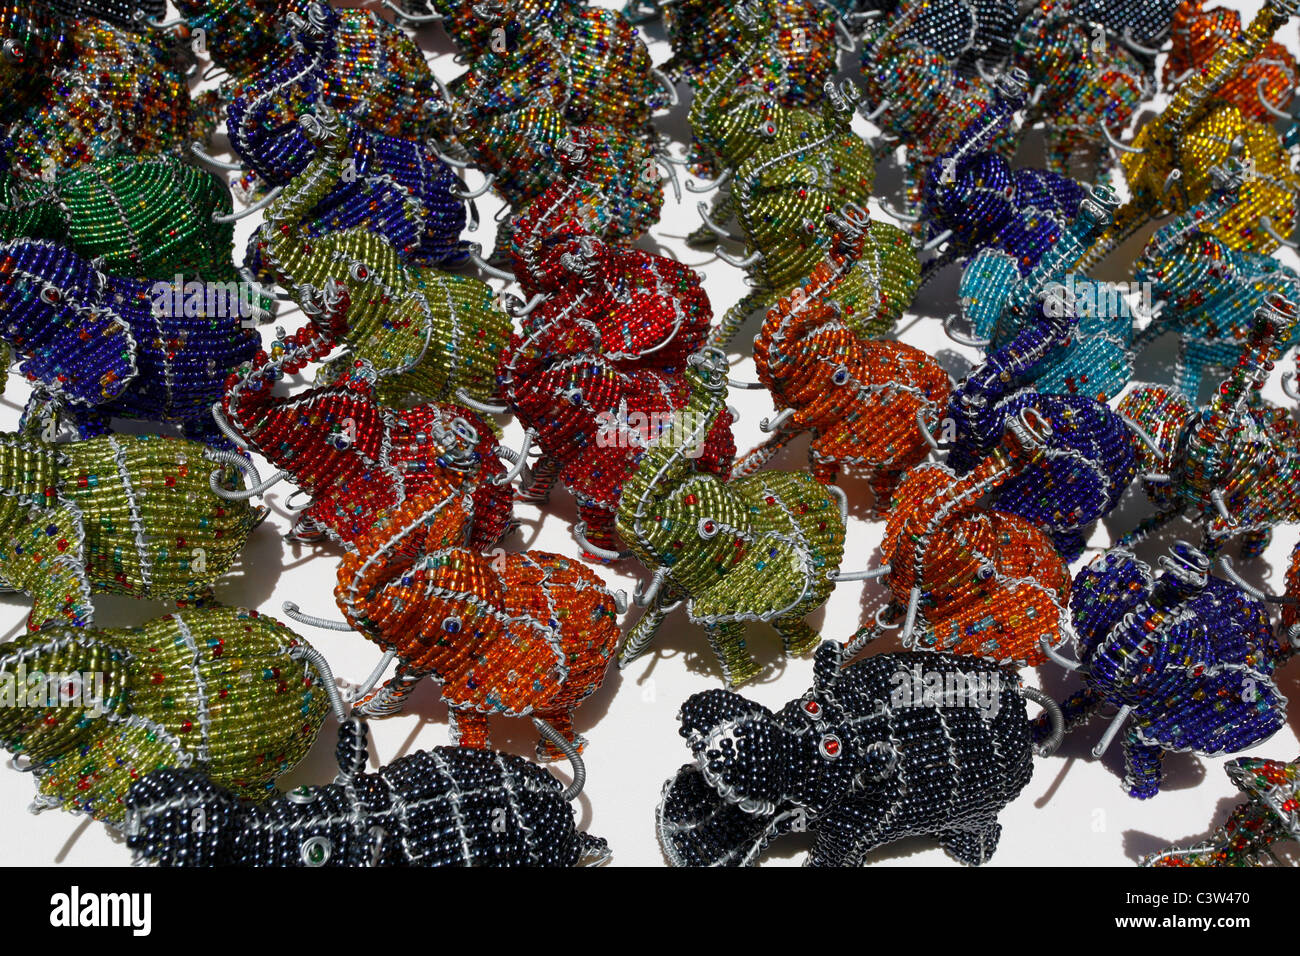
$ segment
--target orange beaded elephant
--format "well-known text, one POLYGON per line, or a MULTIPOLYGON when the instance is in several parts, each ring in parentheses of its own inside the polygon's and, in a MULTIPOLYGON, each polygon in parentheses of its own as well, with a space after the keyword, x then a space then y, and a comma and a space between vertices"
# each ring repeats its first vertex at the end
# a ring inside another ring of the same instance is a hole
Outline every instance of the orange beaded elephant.
MULTIPOLYGON (((900 483, 881 546, 888 569, 883 577, 895 599, 886 612, 895 619, 905 614, 902 642, 906 647, 975 655, 1000 663, 1034 667, 1046 660, 1042 639, 1060 644, 1060 626, 1071 583, 1069 569, 1045 534, 1020 516, 980 506, 981 499, 1017 473, 1022 463, 1042 449, 1040 432, 1048 427, 1044 421, 1015 419, 1001 446, 968 474, 959 478, 939 464, 923 464, 911 470, 900 483)), ((849 643, 860 648, 888 625, 878 620, 875 628, 861 630, 849 643)))
MULTIPOLYGON (((362 696, 353 711, 364 716, 382 716, 398 712, 416 683, 427 676, 442 684, 442 698, 450 706, 460 746, 489 748, 488 715, 538 716, 580 747, 584 743, 572 730, 572 710, 599 687, 622 633, 615 617, 627 607, 622 595, 611 594, 596 575, 575 561, 541 551, 485 556, 465 545, 472 516, 462 495, 434 496, 413 499, 385 513, 341 562, 335 596, 350 625, 398 659, 398 673, 377 691, 362 696)), ((564 756, 554 744, 543 738, 537 751, 544 760, 564 756)))
POLYGON ((824 484, 834 484, 843 465, 869 474, 880 511, 886 510, 899 475, 923 460, 930 450, 918 418, 938 418, 950 399, 951 381, 941 366, 928 354, 905 343, 867 338, 866 327, 890 295, 885 281, 872 281, 871 270, 858 268, 868 225, 829 253, 804 281, 779 300, 768 313, 753 348, 760 382, 770 390, 780 414, 761 425, 774 436, 740 460, 733 472, 740 475, 751 474, 794 436, 806 430, 814 433, 809 452, 811 473, 824 484))

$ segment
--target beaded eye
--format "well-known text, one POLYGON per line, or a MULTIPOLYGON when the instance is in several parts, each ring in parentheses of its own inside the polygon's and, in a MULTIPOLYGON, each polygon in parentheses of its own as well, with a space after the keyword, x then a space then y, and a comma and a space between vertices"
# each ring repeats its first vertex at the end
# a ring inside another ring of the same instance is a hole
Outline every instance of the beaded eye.
POLYGON ((841 365, 837 367, 831 377, 832 383, 838 386, 846 385, 850 377, 847 367, 841 365))
POLYGON ((21 45, 14 39, 7 39, 0 48, 5 58, 14 63, 22 63, 25 58, 25 51, 21 45))
POLYGON ((711 518, 703 518, 699 521, 697 530, 700 537, 706 539, 712 539, 718 534, 719 528, 718 524, 711 518))
POLYGON ((62 295, 60 291, 54 287, 46 286, 40 293, 40 299, 47 304, 56 305, 62 301, 62 295))
POLYGON ((449 616, 442 621, 442 628, 446 633, 453 634, 458 634, 462 628, 462 622, 460 618, 455 616, 449 616))
POLYGON ((806 700, 800 707, 807 716, 815 720, 820 719, 822 715, 822 706, 815 700, 806 700))
POLYGON ((842 753, 842 745, 839 737, 833 734, 829 734, 821 738, 819 745, 819 751, 823 757, 830 759, 835 759, 842 753))
POLYGON ((777 132, 777 126, 774 120, 769 119, 760 124, 758 131, 763 135, 770 138, 775 136, 777 132))
POLYGON ((367 266, 359 262, 353 264, 349 269, 349 274, 353 280, 360 282, 367 281, 371 273, 367 266))
POLYGON ((566 397, 569 402, 577 407, 583 403, 583 391, 579 388, 573 388, 566 393, 566 397))
POLYGON ((319 867, 324 865, 330 858, 332 847, 330 840, 324 837, 316 836, 306 840, 301 844, 300 855, 303 863, 309 867, 319 867))

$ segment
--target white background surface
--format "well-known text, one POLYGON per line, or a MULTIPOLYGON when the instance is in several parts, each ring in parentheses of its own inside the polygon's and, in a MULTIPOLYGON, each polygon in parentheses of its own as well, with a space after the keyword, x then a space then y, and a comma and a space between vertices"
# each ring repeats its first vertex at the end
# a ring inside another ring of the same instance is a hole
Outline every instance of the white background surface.
MULTIPOLYGON (((1036 761, 1032 781, 1000 817, 1005 833, 990 865, 1132 865, 1142 855, 1207 836, 1236 803, 1235 791, 1221 770, 1224 761, 1170 754, 1162 793, 1150 801, 1133 800, 1121 790, 1122 754, 1117 745, 1100 761, 1090 755, 1104 725, 1097 720, 1069 736, 1057 755, 1036 761)), ((651 652, 622 672, 611 670, 602 688, 577 711, 576 728, 587 737, 588 784, 577 805, 580 826, 610 841, 615 866, 664 866, 654 831, 654 813, 663 784, 688 757, 674 717, 687 695, 723 684, 703 634, 679 613, 669 618, 651 652)), ((332 598, 339 551, 285 542, 285 500, 293 487, 281 484, 265 499, 275 512, 253 535, 238 566, 215 586, 219 600, 279 616, 284 600, 297 601, 307 612, 339 620, 332 598)), ((26 776, 4 767, 0 772, 0 861, 9 864, 125 865, 130 852, 101 825, 63 812, 27 813, 35 788, 26 776)), ((681 239, 699 224, 692 192, 677 204, 669 192, 661 221, 640 245, 680 259, 701 272, 717 317, 745 293, 741 273, 706 252, 687 248, 681 239)), ((372 767, 414 750, 449 743, 447 713, 432 682, 423 683, 403 715, 372 723, 372 767)), ((898 338, 935 354, 959 379, 977 353, 948 341, 935 317, 956 309, 952 281, 938 280, 900 323, 898 338)), ((781 660, 776 633, 757 625, 750 630, 750 648, 767 669, 741 692, 775 710, 811 684, 809 659, 781 660)), ((576 510, 568 493, 558 487, 544 512, 529 504, 516 505, 524 526, 504 543, 509 550, 540 549, 577 557, 579 550, 570 533, 576 510)), ((883 588, 872 582, 842 584, 810 622, 826 637, 843 641, 888 598, 883 588)), ((842 477, 852 508, 845 568, 876 566, 883 525, 868 518, 872 494, 863 480, 842 477)), ((325 654, 338 677, 360 682, 376 662, 380 652, 358 635, 296 628, 325 654)), ((733 391, 729 400, 742 413, 735 434, 742 452, 763 440, 757 423, 774 410, 767 392, 733 391)), ((1279 592, 1297 529, 1283 526, 1266 556, 1243 571, 1250 580, 1279 592)), ((870 858, 872 865, 956 865, 929 840, 909 840, 884 848, 870 858)), ((331 717, 309 758, 280 784, 326 783, 333 777, 334 722, 331 717)), ((1074 570, 1150 512, 1139 490, 1093 534, 1092 547, 1074 570)), ((103 626, 137 624, 165 610, 163 605, 100 598, 98 621, 103 626)), ((498 718, 492 724, 494 746, 531 758, 536 735, 527 721, 498 718)), ((460 73, 445 35, 434 25, 417 34, 435 73, 445 81, 460 73)), ((1289 726, 1249 754, 1291 760, 1297 755, 1300 704, 1291 710, 1289 726)), ((24 596, 0 598, 0 639, 17 635, 29 605, 24 596)), ((764 855, 765 866, 801 863, 808 837, 787 837, 764 855)), ((15 375, 0 403, 0 428, 14 428, 27 391, 15 375)), ((656 123, 674 139, 674 155, 682 155, 689 93, 682 89, 683 103, 656 123)), ((1077 685, 1050 665, 1025 677, 1061 699, 1077 685)), ((599 570, 611 587, 632 590, 645 571, 632 561, 599 570)), ((757 325, 752 320, 735 347, 733 377, 756 380, 748 343, 757 325)), ((494 200, 479 199, 484 225, 471 237, 492 248, 494 200)), ((898 174, 886 162, 878 175, 876 193, 897 201, 898 174)), ((1300 663, 1293 661, 1278 682, 1291 701, 1300 698, 1300 663)), ((1169 371, 1149 355, 1138 362, 1138 378, 1169 382, 1169 371)), ((807 439, 795 442, 771 467, 802 468, 807 439)), ((656 24, 646 34, 654 63, 662 63, 670 53, 656 24)), ((1124 279, 1122 257, 1112 257, 1098 277, 1124 279)), ((857 76, 858 54, 841 54, 842 76, 857 76)), ((1298 45, 1294 20, 1278 36, 1293 52, 1298 45)), ((1247 22, 1259 4, 1251 0, 1234 4, 1247 22)), ((1177 522, 1170 537, 1197 538, 1194 529, 1177 522)), ((523 430, 511 421, 506 441, 518 448, 523 430)), ((1151 561, 1166 547, 1159 541, 1139 553, 1151 561)), ((1264 394, 1285 403, 1274 380, 1264 394)), ((292 313, 283 322, 292 331, 302 318, 292 313)), ((238 250, 254 220, 240 225, 238 250)), ((894 650, 886 637, 876 647, 894 650)), ((875 130, 859 120, 861 134, 875 130)), ((1032 149, 1020 161, 1036 162, 1032 149)), ((887 218, 873 203, 871 215, 887 218)))

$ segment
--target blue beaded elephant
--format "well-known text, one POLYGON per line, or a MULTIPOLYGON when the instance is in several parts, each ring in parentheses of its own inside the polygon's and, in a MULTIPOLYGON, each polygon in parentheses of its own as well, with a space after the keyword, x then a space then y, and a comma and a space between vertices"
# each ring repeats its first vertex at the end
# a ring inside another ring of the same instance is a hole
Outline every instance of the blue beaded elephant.
POLYGON ((1103 703, 1120 709, 1093 754, 1100 757, 1121 729, 1127 768, 1124 787, 1133 797, 1150 798, 1159 792, 1163 757, 1169 751, 1187 751, 1213 756, 1237 752, 1267 739, 1284 724, 1286 700, 1273 682, 1273 673, 1287 652, 1274 634, 1264 604, 1235 583, 1211 575, 1209 558, 1181 541, 1160 561, 1163 571, 1158 576, 1131 552, 1119 547, 1106 552, 1076 576, 1070 602, 1078 660, 1073 662, 1052 650, 1053 660, 1080 673, 1087 688, 1066 704, 1067 711, 1087 713, 1103 703))
POLYGON ((1021 274, 1024 262, 999 249, 985 249, 972 259, 963 273, 959 293, 965 318, 985 346, 1000 350, 1031 325, 1036 315, 1036 299, 1045 292, 1060 290, 1075 314, 1070 340, 1034 368, 1025 379, 1042 393, 1091 396, 1103 403, 1118 394, 1133 376, 1130 354, 1134 318, 1129 305, 1115 286, 1073 274, 1069 269, 1105 229, 1117 200, 1109 190, 1099 189, 1079 204, 1078 214, 1026 274, 1021 274))
POLYGON ((111 416, 181 424, 187 436, 225 444, 213 426, 208 410, 224 395, 224 382, 232 370, 253 358, 260 340, 254 327, 265 315, 253 301, 246 301, 238 283, 189 283, 179 288, 172 283, 124 278, 103 273, 94 263, 58 244, 45 240, 17 239, 0 243, 0 305, 6 313, 0 336, 22 360, 20 370, 35 386, 27 414, 29 420, 53 410, 73 420, 83 438, 107 432, 111 416))

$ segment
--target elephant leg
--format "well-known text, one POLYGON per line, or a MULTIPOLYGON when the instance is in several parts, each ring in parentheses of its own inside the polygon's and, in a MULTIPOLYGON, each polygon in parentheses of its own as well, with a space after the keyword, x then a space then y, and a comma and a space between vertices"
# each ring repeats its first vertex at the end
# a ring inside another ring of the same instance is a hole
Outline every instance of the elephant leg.
POLYGON ((1242 536, 1240 547, 1240 557, 1247 560, 1260 557, 1271 543, 1272 537, 1272 528, 1264 528, 1249 532, 1242 536))
POLYGON ((559 462, 553 458, 543 455, 531 469, 532 480, 528 486, 519 492, 518 497, 520 501, 542 504, 546 502, 558 479, 560 468, 559 462))
POLYGON ((458 746, 476 749, 490 749, 490 737, 488 715, 469 708, 451 711, 451 728, 452 738, 458 746))
POLYGON ((839 477, 840 465, 834 461, 816 457, 810 452, 809 461, 809 470, 815 480, 824 485, 830 485, 835 484, 839 477))
POLYGON ((580 502, 578 506, 579 519, 585 524, 585 537, 593 546, 609 551, 620 551, 616 539, 614 513, 590 502, 580 502))
POLYGON ((1050 535, 1054 546, 1062 558, 1068 563, 1075 561, 1082 555, 1086 546, 1086 542, 1082 530, 1075 529, 1067 531, 1055 532, 1050 535))
POLYGON ((773 621, 773 626, 782 638, 785 652, 787 656, 803 656, 814 650, 820 643, 820 634, 801 618, 781 618, 773 621))
POLYGON ((871 476, 870 483, 874 497, 875 516, 880 519, 887 517, 892 507, 892 500, 899 481, 900 476, 898 472, 878 470, 871 476))
POLYGON ((978 866, 988 862, 997 847, 1002 828, 996 821, 971 829, 945 831, 939 834, 940 843, 947 853, 961 863, 972 866, 978 866))
POLYGON ((1164 752, 1161 748, 1140 743, 1135 733, 1130 731, 1124 741, 1124 751, 1127 771, 1124 784, 1130 795, 1143 800, 1155 796, 1159 791, 1162 775, 1162 763, 1164 752))
MULTIPOLYGON (((582 752, 588 742, 584 737, 576 733, 573 728, 573 717, 571 707, 552 710, 539 710, 534 713, 537 718, 549 724, 582 752)), ((537 760, 546 762, 567 759, 563 751, 552 742, 543 737, 539 741, 536 751, 537 760)))
POLYGON ((758 675, 760 669, 748 651, 744 635, 744 624, 737 622, 727 622, 720 624, 706 627, 709 643, 722 669, 724 678, 730 687, 736 687, 758 675))

